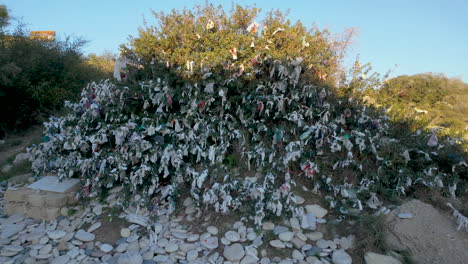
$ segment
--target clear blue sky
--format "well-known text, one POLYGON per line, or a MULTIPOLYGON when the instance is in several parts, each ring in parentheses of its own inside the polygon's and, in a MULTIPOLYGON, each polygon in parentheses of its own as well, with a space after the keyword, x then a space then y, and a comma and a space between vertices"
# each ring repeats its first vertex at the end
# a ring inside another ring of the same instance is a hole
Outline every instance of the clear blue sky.
MULTIPOLYGON (((425 72, 441 72, 450 77, 461 77, 468 82, 468 0, 315 0, 296 1, 292 0, 260 0, 256 1, 234 1, 242 5, 254 3, 265 11, 274 8, 283 10, 290 9, 290 17, 292 21, 299 19, 308 27, 314 22, 321 28, 325 27, 334 32, 339 32, 348 27, 357 27, 361 34, 356 38, 349 55, 353 59, 358 53, 362 62, 370 62, 377 72, 384 73, 390 69, 394 69, 392 76, 425 72)), ((167 12, 174 8, 192 7, 206 1, 172 0, 124 0, 0 0, 0 4, 6 4, 13 16, 21 18, 27 23, 30 30, 56 30, 59 36, 81 36, 90 41, 85 50, 87 52, 100 53, 105 50, 117 52, 119 44, 127 42, 128 36, 137 34, 137 28, 143 24, 143 16, 150 23, 155 22, 149 9, 167 12)), ((232 1, 208 1, 217 4, 222 2, 225 8, 230 8, 232 1)))

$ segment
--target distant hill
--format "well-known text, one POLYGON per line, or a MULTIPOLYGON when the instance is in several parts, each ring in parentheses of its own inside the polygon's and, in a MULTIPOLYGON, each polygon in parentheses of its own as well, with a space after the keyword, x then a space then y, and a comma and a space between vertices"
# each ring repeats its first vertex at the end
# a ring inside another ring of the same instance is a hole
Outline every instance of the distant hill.
POLYGON ((442 74, 432 73, 426 73, 409 76, 405 75, 399 76, 389 80, 379 90, 367 90, 365 94, 370 102, 378 106, 384 106, 388 108, 388 112, 396 119, 414 119, 419 125, 423 125, 430 128, 435 127, 441 128, 441 133, 456 137, 461 137, 468 141, 468 85, 459 79, 449 78, 442 74))

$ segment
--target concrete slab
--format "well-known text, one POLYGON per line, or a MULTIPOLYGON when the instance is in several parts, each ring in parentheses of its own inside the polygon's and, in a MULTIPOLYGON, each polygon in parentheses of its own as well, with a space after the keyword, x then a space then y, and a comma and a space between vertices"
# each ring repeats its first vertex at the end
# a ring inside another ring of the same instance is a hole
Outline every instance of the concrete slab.
POLYGON ((28 188, 36 190, 47 191, 52 192, 63 193, 72 192, 78 190, 79 186, 79 180, 77 179, 68 179, 60 182, 58 177, 52 176, 46 176, 41 179, 35 182, 28 186, 28 188))

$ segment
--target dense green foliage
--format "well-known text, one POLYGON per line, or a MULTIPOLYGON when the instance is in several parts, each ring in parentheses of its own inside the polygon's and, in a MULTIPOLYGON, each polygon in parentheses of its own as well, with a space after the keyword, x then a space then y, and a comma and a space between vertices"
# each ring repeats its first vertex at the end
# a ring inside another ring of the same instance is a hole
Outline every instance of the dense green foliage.
POLYGON ((366 90, 365 94, 370 97, 374 104, 390 108, 389 112, 395 120, 415 120, 420 127, 442 127, 440 133, 456 137, 468 139, 468 84, 464 83, 458 79, 450 79, 441 74, 436 74, 428 73, 410 76, 404 75, 388 80, 381 88, 376 90, 372 89, 366 90))
POLYGON ((0 32, 2 31, 4 27, 8 25, 9 17, 9 15, 7 9, 5 5, 0 5, 0 32))
POLYGON ((329 31, 316 28, 308 28, 299 21, 293 24, 284 13, 277 11, 269 11, 260 24, 255 21, 258 17, 261 10, 254 7, 242 7, 238 5, 234 6, 229 14, 225 13, 221 6, 215 7, 210 4, 192 9, 174 10, 169 14, 153 12, 158 24, 155 26, 146 24, 145 27, 139 29, 139 36, 132 38, 129 44, 122 46, 122 53, 127 57, 144 65, 157 62, 169 65, 196 77, 217 67, 219 71, 229 75, 253 74, 252 69, 267 55, 275 59, 281 60, 302 57, 311 77, 316 80, 336 81, 339 74, 341 61, 354 31, 350 30, 338 37, 331 35, 329 31))
MULTIPOLYGON (((41 41, 28 38, 25 28, 21 26, 13 32, 7 32, 3 26, 0 32, 0 106, 0 129, 8 130, 26 127, 40 120, 42 114, 49 115, 51 111, 57 110, 62 106, 65 99, 72 100, 78 97, 81 90, 89 81, 99 79, 103 77, 99 69, 89 66, 86 62, 81 50, 86 41, 80 40, 69 40, 41 41)), ((9 21, 2 21, 2 25, 6 26, 9 21)))
POLYGON ((107 78, 112 78, 116 57, 116 55, 108 51, 105 51, 100 55, 92 53, 88 54, 86 61, 87 64, 94 68, 99 70, 104 74, 105 74, 107 78))

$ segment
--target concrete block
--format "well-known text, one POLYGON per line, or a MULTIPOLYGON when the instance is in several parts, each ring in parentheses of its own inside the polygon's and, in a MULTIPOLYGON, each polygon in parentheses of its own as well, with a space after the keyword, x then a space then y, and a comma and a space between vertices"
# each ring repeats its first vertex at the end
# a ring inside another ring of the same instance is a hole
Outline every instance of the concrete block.
POLYGON ((50 221, 55 220, 59 215, 60 217, 60 208, 56 207, 47 207, 45 210, 45 220, 50 221))
POLYGON ((77 179, 71 179, 65 180, 60 182, 58 177, 52 176, 46 176, 34 183, 28 186, 28 188, 36 190, 47 191, 51 192, 66 193, 76 191, 79 189, 79 180, 77 179))
POLYGON ((44 194, 36 193, 30 193, 28 197, 28 201, 31 206, 39 207, 43 207, 45 204, 45 196, 44 194))
POLYGON ((46 217, 44 207, 28 206, 26 209, 26 214, 30 217, 36 219, 45 219, 46 217))
POLYGON ((24 200, 24 192, 21 190, 23 189, 7 189, 4 195, 4 199, 9 202, 20 202, 24 200))
POLYGON ((24 202, 8 202, 5 206, 5 213, 8 215, 15 215, 13 214, 25 215, 26 213, 26 206, 24 202))
POLYGON ((76 197, 75 199, 75 195, 74 193, 70 193, 68 194, 67 195, 68 199, 67 200, 67 204, 70 205, 74 205, 78 204, 79 201, 76 197))
POLYGON ((66 205, 67 204, 68 196, 62 193, 54 193, 50 192, 45 194, 45 204, 48 206, 57 207, 61 207, 66 205))
POLYGON ((29 189, 25 188, 21 188, 19 189, 9 189, 5 192, 4 197, 6 201, 19 202, 27 202, 28 200, 29 194, 33 193, 33 191, 29 189))

